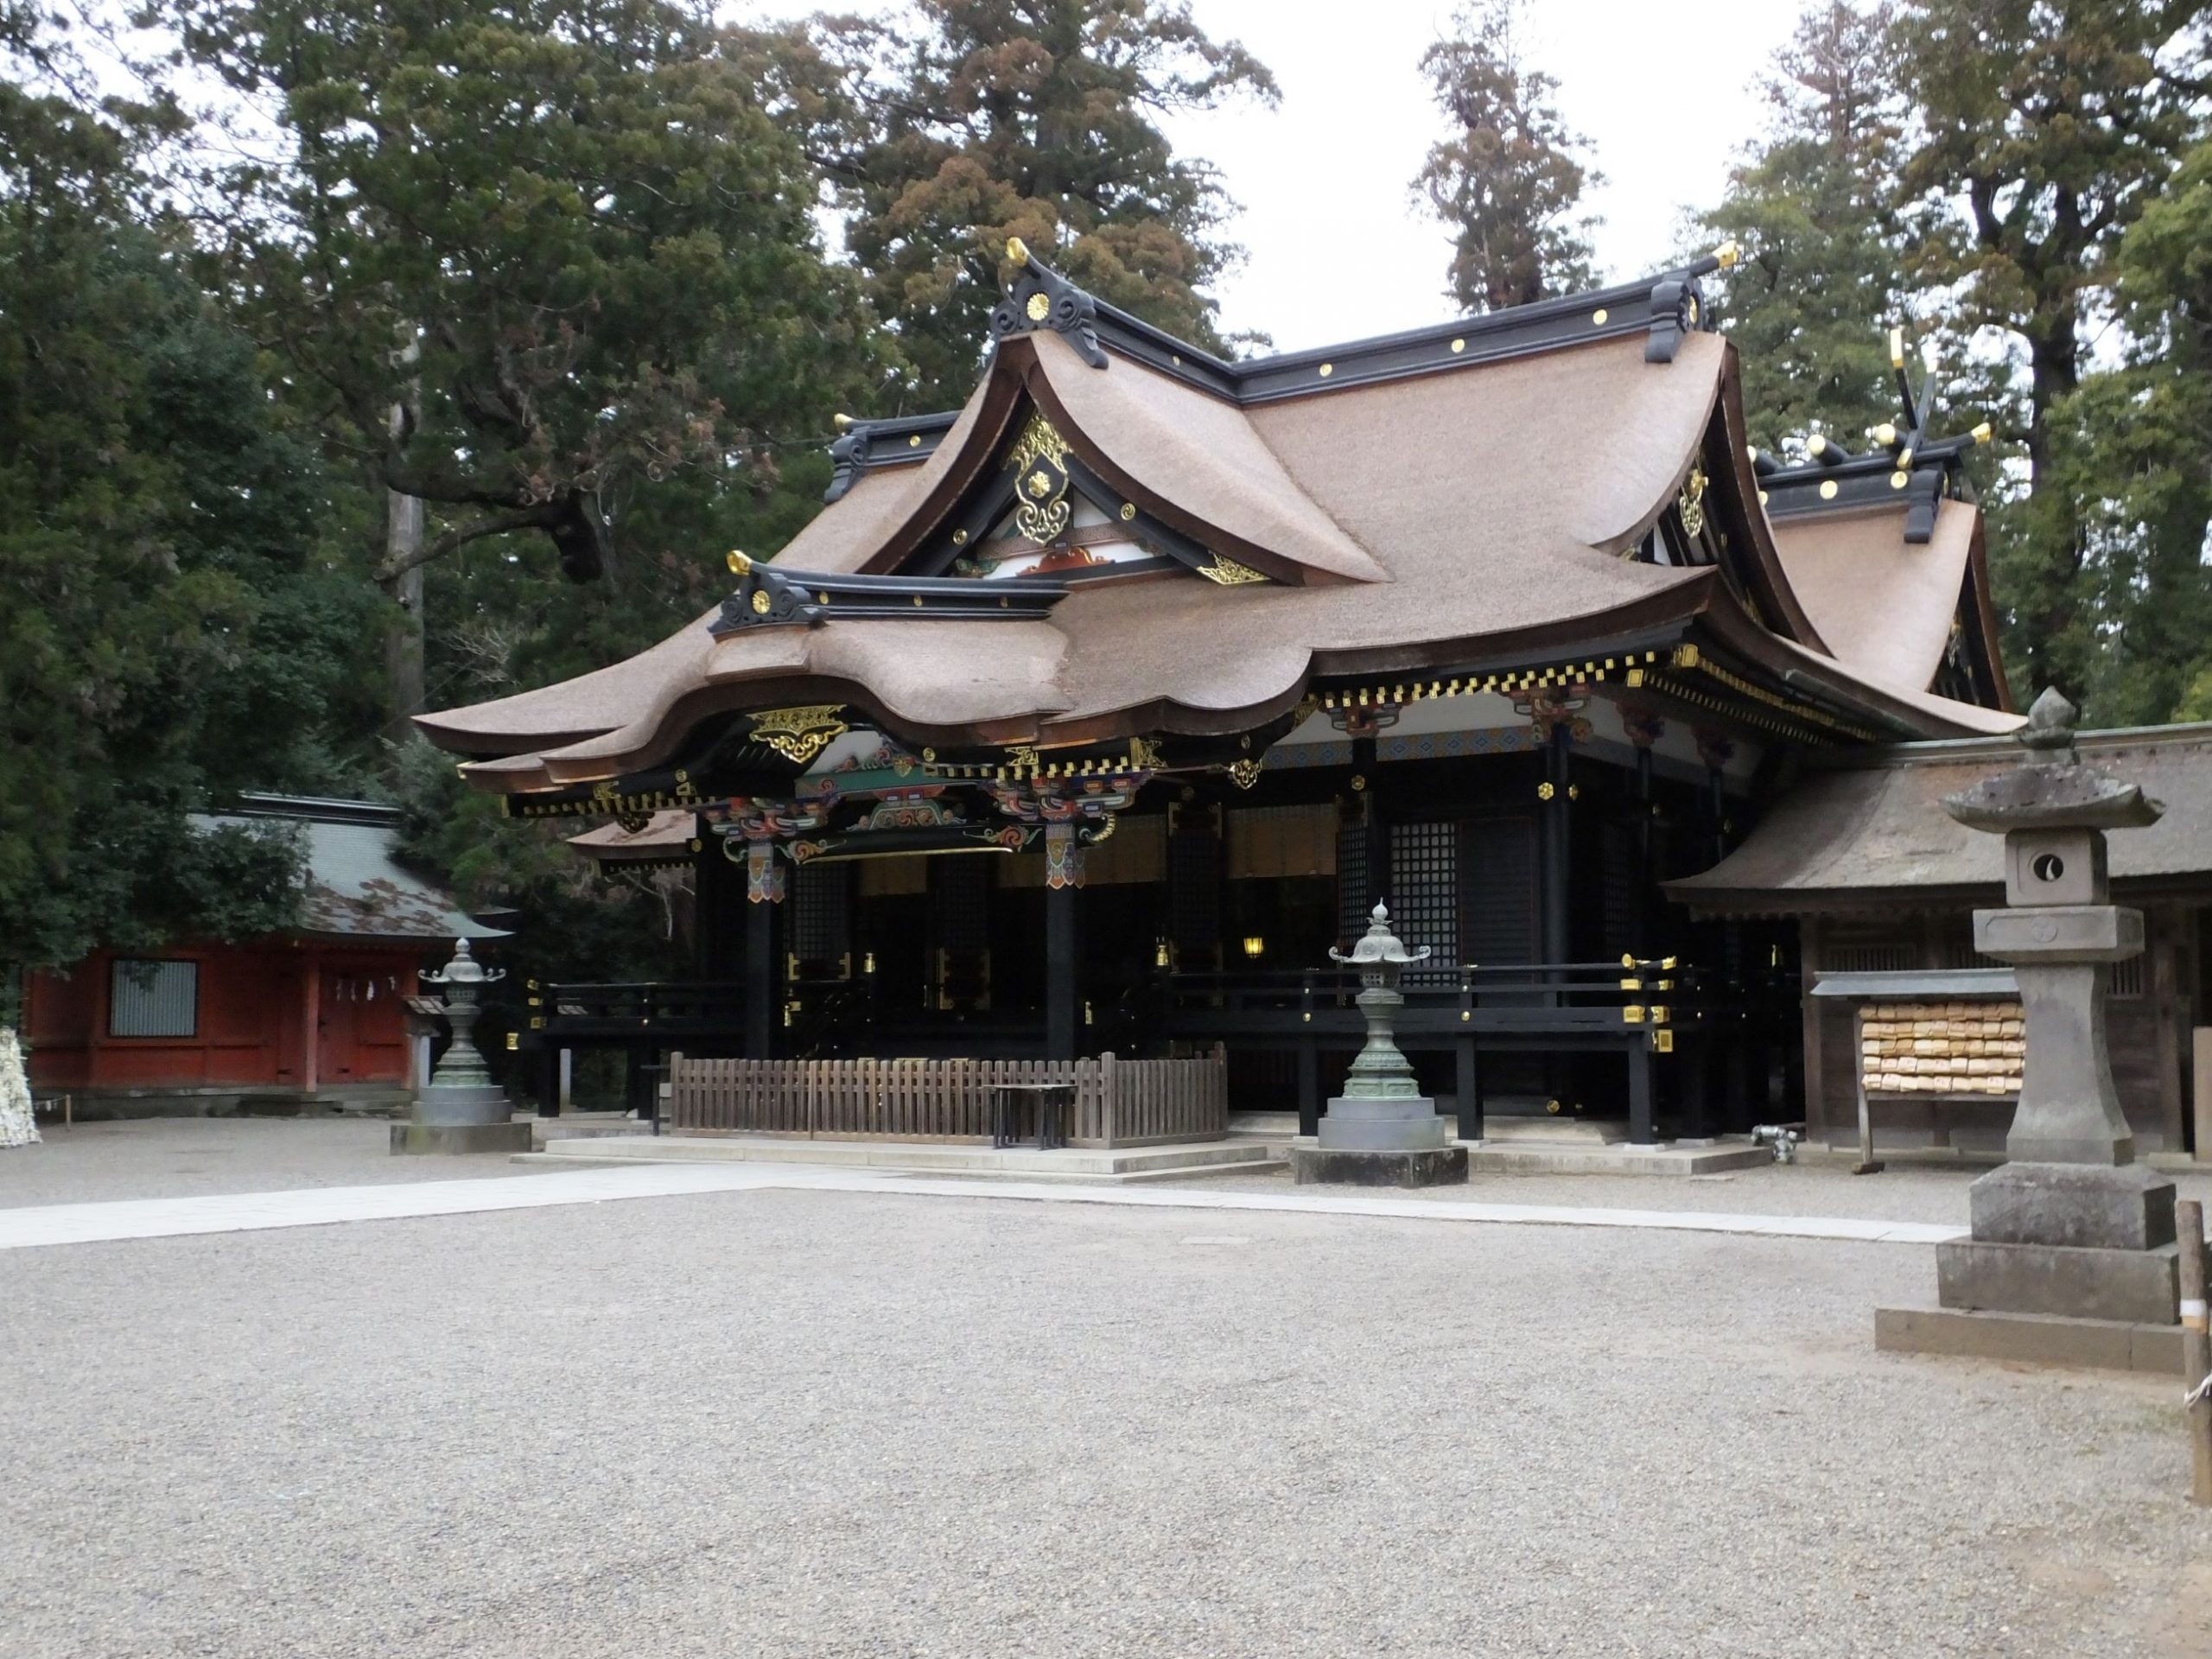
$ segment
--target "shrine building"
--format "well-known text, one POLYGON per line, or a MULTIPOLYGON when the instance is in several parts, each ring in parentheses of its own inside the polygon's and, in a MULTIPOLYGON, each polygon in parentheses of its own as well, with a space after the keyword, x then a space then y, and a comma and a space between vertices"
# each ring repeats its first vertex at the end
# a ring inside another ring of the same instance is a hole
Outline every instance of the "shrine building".
POLYGON ((1378 899, 1427 962, 1411 972, 1399 1039, 1465 1136, 1482 1135, 1485 1113, 1618 1119, 1633 1141, 1744 1129, 1792 1109, 1803 1049, 1798 925, 1789 907, 1677 895, 1668 885, 1722 867, 1802 772, 1883 745, 2000 737, 2019 725, 1999 660, 1980 515, 1962 463, 1979 435, 1936 430, 1895 340, 1900 410, 1860 454, 1831 438, 1789 467, 1747 448, 1736 348, 1711 328, 1700 284, 1732 251, 1627 285, 1319 350, 1226 362, 1084 293, 1019 247, 977 386, 957 411, 842 425, 823 510, 772 560, 734 554, 724 602, 639 656, 549 688, 420 717, 423 730, 515 817, 576 818, 595 857, 688 862, 696 873, 697 982, 633 1007, 549 993, 531 1017, 690 1056, 1078 1058, 1224 1052, 1231 1109, 1298 1109, 1308 1130, 1359 1042, 1360 1024, 1327 953, 1357 936, 1378 899))

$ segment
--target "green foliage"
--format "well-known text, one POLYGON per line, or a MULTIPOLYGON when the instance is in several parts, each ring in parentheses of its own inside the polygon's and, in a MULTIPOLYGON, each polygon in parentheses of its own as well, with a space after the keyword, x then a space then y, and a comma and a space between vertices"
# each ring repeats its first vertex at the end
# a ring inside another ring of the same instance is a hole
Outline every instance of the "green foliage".
POLYGON ((1160 114, 1212 107, 1237 96, 1275 101, 1272 74, 1236 42, 1216 43, 1192 22, 1187 0, 917 0, 911 16, 889 23, 820 19, 810 38, 785 43, 792 82, 810 89, 799 108, 814 124, 846 220, 847 240, 881 314, 894 320, 913 370, 909 405, 939 409, 965 401, 981 362, 989 312, 1007 276, 1006 242, 1015 235, 1093 294, 1209 350, 1224 350, 1205 289, 1238 254, 1219 232, 1231 205, 1210 166, 1176 156, 1157 123, 1160 114))
POLYGON ((499 946, 501 958, 517 977, 556 981, 627 981, 683 977, 690 969, 670 927, 671 890, 651 878, 603 880, 590 862, 568 849, 564 838, 589 826, 581 821, 519 820, 504 817, 499 801, 461 780, 452 759, 416 739, 399 753, 396 772, 401 823, 397 850, 402 861, 450 888, 465 911, 515 911, 514 936, 499 946))
POLYGON ((577 581, 601 574, 633 511, 666 480, 694 473, 739 503, 779 493, 778 442, 827 431, 832 410, 865 397, 889 361, 852 274, 826 263, 812 221, 816 175, 760 95, 772 82, 759 36, 715 27, 705 8, 671 0, 179 0, 175 14, 192 60, 272 111, 281 130, 280 160, 224 161, 203 180, 227 205, 218 271, 235 304, 286 365, 285 395, 365 477, 442 510, 422 548, 378 567, 385 582, 478 538, 520 530, 543 536, 577 581))
POLYGON ((1586 163, 1586 141, 1570 131, 1552 101, 1559 82, 1525 63, 1515 33, 1524 0, 1484 0, 1455 14, 1452 35, 1431 45, 1420 62, 1452 131, 1432 147, 1413 188, 1452 229, 1455 243, 1447 293, 1465 311, 1483 313, 1592 286, 1591 219, 1573 217, 1585 187, 1603 181, 1586 163))
MULTIPOLYGON (((2115 680, 2100 658, 2133 646, 2123 632, 2126 618, 2101 602, 2173 567, 2164 556, 2113 568, 2111 501, 2129 493, 2125 477, 2085 478, 2075 457, 2063 456, 2068 403, 2084 380, 2084 332, 2124 233, 2164 187, 2182 151, 2202 133, 2206 14, 2202 3, 2131 0, 1914 0, 1901 9, 1895 32, 1897 60, 1916 118, 1900 178, 1900 202, 1916 234, 1914 279, 1941 296, 1955 333, 2000 337, 2012 351, 2008 406, 1996 410, 2000 435, 2019 444, 2024 474, 1993 513, 2012 680, 2024 688, 2056 685, 2077 699, 2115 680)), ((2120 412, 2133 395, 2122 390, 2074 410, 2120 412)), ((2143 435, 2139 426, 2119 442, 2118 463, 2126 469, 2143 435)))
POLYGON ((1828 0, 1805 13, 1791 41, 1777 56, 1765 91, 1772 112, 1770 129, 1732 171, 1721 205, 1696 217, 1700 251, 1726 240, 1738 244, 1741 262, 1716 288, 1716 321, 1740 350, 1747 425, 1751 441, 1775 452, 1816 430, 1857 448, 1866 428, 1897 416, 1897 399, 1885 341, 1885 326, 1904 314, 1900 233, 1889 200, 1904 118, 1889 40, 1891 10, 1828 0))
POLYGON ((341 600, 310 576, 296 537, 298 514, 313 517, 318 473, 314 455, 276 425, 246 339, 228 327, 188 277, 179 249, 141 200, 140 159, 168 119, 155 107, 95 109, 20 80, 0 86, 0 482, 11 510, 0 523, 0 566, 9 601, 0 607, 0 937, 11 960, 66 964, 99 943, 148 944, 181 931, 226 936, 286 912, 297 896, 296 860, 283 849, 194 831, 187 817, 215 791, 330 771, 326 710, 342 711, 349 656, 341 600), (306 622, 322 628, 322 657, 299 656, 292 629, 306 622), (274 702, 255 681, 288 678, 303 701, 274 702))

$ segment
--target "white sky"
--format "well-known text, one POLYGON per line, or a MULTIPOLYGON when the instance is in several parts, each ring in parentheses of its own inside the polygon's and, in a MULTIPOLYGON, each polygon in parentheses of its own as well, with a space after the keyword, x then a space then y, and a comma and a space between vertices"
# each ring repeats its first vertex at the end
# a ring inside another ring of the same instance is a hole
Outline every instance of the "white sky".
MULTIPOLYGON (((1262 330, 1283 351, 1421 325, 1453 314, 1444 295, 1449 246, 1441 226, 1413 206, 1407 187, 1442 127, 1417 68, 1422 51, 1450 22, 1451 0, 1192 0, 1194 18, 1216 40, 1239 39, 1275 73, 1283 98, 1274 111, 1246 104, 1169 123, 1179 152, 1214 162, 1243 210, 1230 229, 1249 260, 1217 287, 1224 330, 1262 330)), ((1531 0, 1524 43, 1530 62, 1559 78, 1561 112, 1590 141, 1606 183, 1585 200, 1605 221, 1596 234, 1602 275, 1624 279, 1661 268, 1674 247, 1680 210, 1718 201, 1733 153, 1765 124, 1759 85, 1770 56, 1792 32, 1799 8, 1789 0, 1719 0, 1687 10, 1610 0, 1531 0)), ((820 7, 778 0, 740 0, 731 10, 752 17, 798 16, 820 7)), ((887 0, 847 0, 838 10, 881 12, 887 0)))

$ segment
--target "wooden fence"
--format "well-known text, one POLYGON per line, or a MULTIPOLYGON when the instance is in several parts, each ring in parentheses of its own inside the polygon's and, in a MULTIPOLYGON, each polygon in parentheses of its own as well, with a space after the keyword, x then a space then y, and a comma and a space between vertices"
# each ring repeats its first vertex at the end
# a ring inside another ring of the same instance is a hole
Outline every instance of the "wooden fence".
MULTIPOLYGON (((1074 1083, 1076 1093, 1065 1128, 1070 1146, 1118 1147, 1217 1139, 1226 1132, 1225 1059, 1220 1046, 1201 1058, 1128 1060, 1109 1054, 1071 1062, 957 1059, 755 1060, 670 1057, 671 1128, 678 1132, 905 1141, 988 1141, 991 1135, 995 1088, 1000 1084, 1074 1083)), ((1017 1106, 1024 1132, 1033 1132, 1033 1108, 1024 1099, 1017 1106)))

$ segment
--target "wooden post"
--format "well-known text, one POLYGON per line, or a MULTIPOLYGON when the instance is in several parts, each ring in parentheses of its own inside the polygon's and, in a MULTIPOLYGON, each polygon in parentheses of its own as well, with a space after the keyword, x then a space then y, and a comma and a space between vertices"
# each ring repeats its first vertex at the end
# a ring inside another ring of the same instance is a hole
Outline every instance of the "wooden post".
POLYGON ((1076 1058, 1080 1023, 1080 964, 1077 951, 1076 902, 1079 889, 1072 884, 1046 889, 1045 896, 1046 944, 1046 1058, 1055 1061, 1071 1061, 1076 1058))
POLYGON ((2196 1200, 2183 1200, 2176 1205, 2177 1231, 2181 1244, 2179 1270, 2184 1386, 2191 1392, 2192 1403, 2187 1408, 2192 1459, 2192 1499, 2199 1505, 2212 1506, 2212 1337, 2208 1337, 2206 1248, 2202 1206, 2196 1200))
POLYGON ((1462 1036, 1456 1042, 1457 1133, 1459 1140, 1472 1142, 1484 1139, 1484 1110, 1480 1091, 1479 1059, 1476 1043, 1471 1037, 1462 1036))
POLYGON ((1825 961, 1826 923, 1821 916, 1805 915, 1799 919, 1802 1066, 1802 1113, 1807 1141, 1824 1141, 1830 1126, 1830 1103, 1827 1099, 1824 1024, 1826 1010, 1812 994, 1825 961))
POLYGON ((755 901, 746 904, 745 1052, 747 1058, 762 1061, 772 1056, 776 1022, 779 1015, 777 991, 778 967, 775 952, 776 906, 770 903, 755 901))
POLYGON ((303 1094, 311 1096, 317 1093, 319 1085, 321 983, 320 954, 311 950, 307 955, 302 978, 304 999, 304 1043, 301 1073, 303 1094))
POLYGON ((1548 791, 1541 797, 1543 834, 1540 897, 1541 939, 1545 962, 1556 965, 1567 962, 1572 955, 1570 918, 1573 836, 1570 812, 1571 734, 1567 720, 1553 721, 1546 742, 1545 782, 1548 791))
POLYGON ((1879 1173, 1885 1166, 1875 1158, 1866 1071, 1865 1003, 1854 1003, 1853 1068, 1860 1155, 1852 1172, 1854 1175, 1879 1173))
POLYGON ((1639 1146, 1656 1144, 1653 1094, 1652 1054, 1649 1040, 1639 1032, 1628 1046, 1630 1141, 1639 1146))

